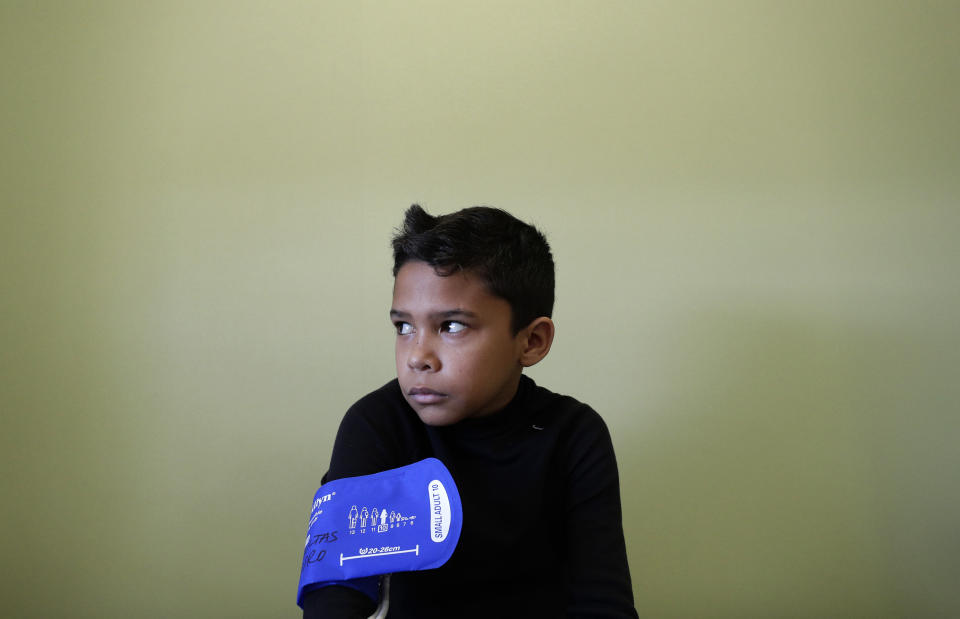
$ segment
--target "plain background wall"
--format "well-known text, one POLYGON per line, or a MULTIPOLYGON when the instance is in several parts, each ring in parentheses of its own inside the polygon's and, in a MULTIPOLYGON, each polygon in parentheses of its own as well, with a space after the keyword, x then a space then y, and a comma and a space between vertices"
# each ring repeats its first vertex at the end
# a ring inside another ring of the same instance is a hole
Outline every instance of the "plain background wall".
POLYGON ((498 205, 543 227, 558 260, 557 342, 551 356, 530 373, 540 383, 590 402, 608 421, 618 451, 629 556, 642 617, 944 617, 960 615, 958 451, 960 114, 960 6, 954 2, 7 2, 0 3, 0 155, 0 406, 2 410, 2 609, 9 617, 292 617, 305 521, 341 416, 350 402, 393 377, 388 237, 415 200, 437 214, 476 204, 498 205))

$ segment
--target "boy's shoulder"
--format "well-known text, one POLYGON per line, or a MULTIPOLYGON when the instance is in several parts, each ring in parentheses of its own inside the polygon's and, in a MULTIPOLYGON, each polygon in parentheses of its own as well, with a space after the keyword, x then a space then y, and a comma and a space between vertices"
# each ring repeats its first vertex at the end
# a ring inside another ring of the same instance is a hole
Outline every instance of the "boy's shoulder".
POLYGON ((537 383, 524 373, 521 377, 521 383, 520 387, 521 393, 526 392, 531 396, 530 401, 541 407, 558 407, 563 410, 578 414, 597 414, 590 405, 573 396, 554 391, 537 383))
POLYGON ((397 380, 395 379, 358 399, 345 413, 338 428, 331 461, 326 480, 376 473, 415 462, 429 455, 423 452, 425 443, 423 427, 416 415, 406 404, 397 380))
POLYGON ((399 404, 404 402, 398 379, 394 378, 378 388, 373 390, 359 398, 350 408, 369 408, 370 406, 399 404))
POLYGON ((533 415, 534 422, 540 427, 547 427, 546 424, 557 426, 569 432, 579 432, 586 431, 607 433, 607 427, 601 415, 591 406, 572 396, 559 393, 537 384, 530 378, 524 375, 522 378, 521 389, 526 389, 529 394, 526 399, 533 415), (527 386, 522 385, 526 382, 527 386))
POLYGON ((354 402, 347 410, 342 423, 348 423, 361 421, 367 424, 373 424, 379 426, 400 420, 411 421, 411 415, 416 416, 406 403, 397 379, 394 378, 378 388, 364 395, 354 402))

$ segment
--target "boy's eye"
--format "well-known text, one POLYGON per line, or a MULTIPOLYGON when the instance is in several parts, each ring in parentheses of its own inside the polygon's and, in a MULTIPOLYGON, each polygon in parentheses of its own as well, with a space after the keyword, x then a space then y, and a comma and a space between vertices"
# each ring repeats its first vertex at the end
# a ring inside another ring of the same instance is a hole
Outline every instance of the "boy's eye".
POLYGON ((411 324, 403 321, 399 321, 394 323, 395 328, 398 335, 405 335, 413 333, 413 328, 411 324))
POLYGON ((441 326, 441 331, 454 334, 461 332, 468 327, 463 323, 458 321, 445 321, 441 326))

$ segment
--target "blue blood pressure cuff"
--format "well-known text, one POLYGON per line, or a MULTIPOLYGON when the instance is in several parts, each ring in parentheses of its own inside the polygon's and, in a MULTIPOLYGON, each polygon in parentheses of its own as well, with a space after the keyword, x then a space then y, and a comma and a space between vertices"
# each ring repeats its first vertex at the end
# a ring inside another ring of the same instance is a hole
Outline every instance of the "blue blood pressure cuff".
POLYGON ((458 491, 446 467, 436 458, 428 458, 410 465, 370 475, 339 479, 324 484, 316 492, 311 510, 296 603, 301 606, 304 593, 315 588, 340 581, 404 571, 424 570, 440 567, 451 557, 459 539, 462 523, 462 508, 458 491))

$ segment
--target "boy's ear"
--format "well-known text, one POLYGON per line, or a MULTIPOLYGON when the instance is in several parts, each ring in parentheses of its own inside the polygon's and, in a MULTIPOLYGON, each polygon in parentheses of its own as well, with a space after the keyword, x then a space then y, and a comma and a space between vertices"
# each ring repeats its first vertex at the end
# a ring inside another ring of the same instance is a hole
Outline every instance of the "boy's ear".
POLYGON ((545 357, 551 348, 555 332, 555 325, 549 317, 538 317, 520 332, 522 345, 519 363, 524 367, 533 366, 545 357))

